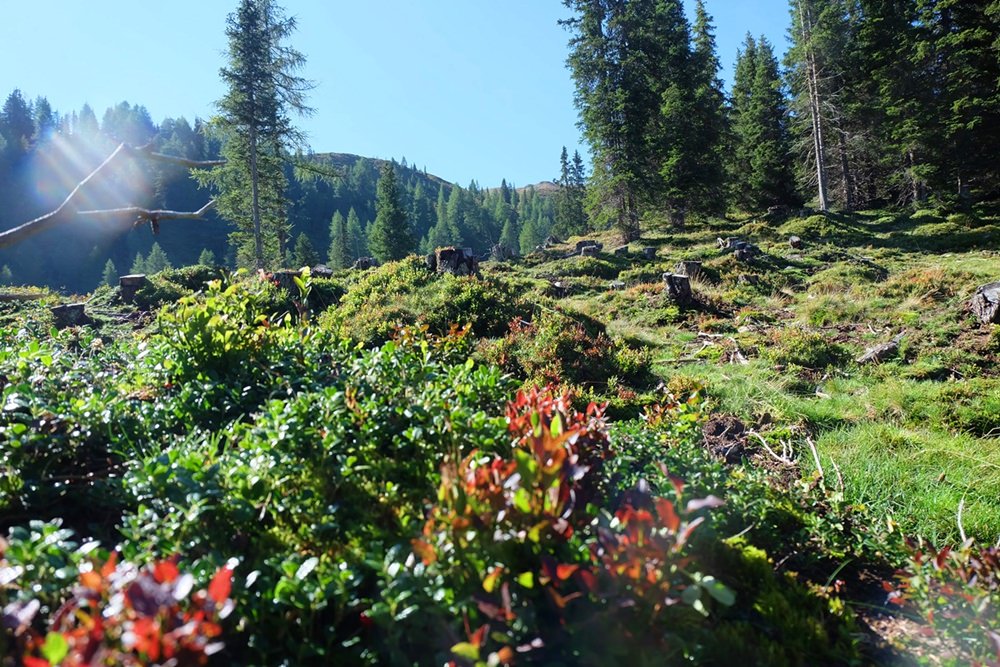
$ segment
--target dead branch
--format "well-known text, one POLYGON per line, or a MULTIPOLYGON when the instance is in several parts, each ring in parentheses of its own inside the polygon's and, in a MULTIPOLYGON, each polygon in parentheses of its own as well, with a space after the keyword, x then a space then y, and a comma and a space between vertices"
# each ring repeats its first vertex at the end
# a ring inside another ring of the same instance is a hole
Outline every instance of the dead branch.
MULTIPOLYGON (((76 200, 86 185, 122 156, 132 157, 181 166, 189 169, 218 166, 226 163, 222 160, 198 161, 153 152, 150 145, 136 148, 121 142, 106 159, 76 185, 63 202, 53 211, 13 228, 0 233, 0 248, 14 245, 30 237, 68 221, 81 213, 74 206, 76 200)), ((152 211, 136 207, 130 207, 100 211, 81 212, 86 216, 111 218, 126 215, 134 215, 139 222, 146 220, 151 223, 155 233, 159 220, 176 219, 199 219, 214 203, 214 199, 197 212, 152 211)))

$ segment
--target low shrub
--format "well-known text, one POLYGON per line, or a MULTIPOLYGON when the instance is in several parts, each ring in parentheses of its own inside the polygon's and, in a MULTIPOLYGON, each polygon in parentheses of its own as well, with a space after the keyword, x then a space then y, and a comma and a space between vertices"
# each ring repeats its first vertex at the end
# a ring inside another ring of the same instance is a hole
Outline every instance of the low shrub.
POLYGON ((829 340, 820 333, 796 328, 774 329, 769 336, 769 344, 762 354, 775 363, 792 364, 811 369, 822 369, 832 365, 845 363, 851 356, 844 346, 829 340))

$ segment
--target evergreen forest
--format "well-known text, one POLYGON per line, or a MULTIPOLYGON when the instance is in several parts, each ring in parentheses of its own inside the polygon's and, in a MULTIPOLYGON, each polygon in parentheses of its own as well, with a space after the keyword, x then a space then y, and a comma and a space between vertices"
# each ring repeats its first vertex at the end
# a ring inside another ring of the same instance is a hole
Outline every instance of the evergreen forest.
POLYGON ((302 76, 309 54, 295 50, 297 19, 272 0, 230 0, 220 78, 225 91, 210 118, 155 120, 141 103, 55 110, 41 90, 11 89, 0 109, 0 667, 119 665, 753 665, 1000 666, 1000 3, 996 0, 788 0, 788 44, 746 34, 726 83, 709 0, 563 0, 567 63, 583 144, 552 155, 552 178, 538 183, 451 183, 411 159, 313 151, 298 129, 317 84, 302 76))

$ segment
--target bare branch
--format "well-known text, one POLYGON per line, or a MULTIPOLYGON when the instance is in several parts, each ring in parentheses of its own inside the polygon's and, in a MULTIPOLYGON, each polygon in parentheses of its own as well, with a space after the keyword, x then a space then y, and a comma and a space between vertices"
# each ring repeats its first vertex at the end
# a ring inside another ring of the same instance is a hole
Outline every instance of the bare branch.
POLYGON ((128 217, 135 217, 135 225, 146 221, 155 224, 163 220, 200 219, 204 217, 205 213, 215 205, 216 200, 212 199, 199 210, 192 212, 184 212, 168 210, 151 210, 139 207, 126 207, 114 209, 78 211, 77 216, 101 219, 110 219, 128 217))
MULTIPOLYGON (((123 143, 118 145, 110 155, 78 184, 55 210, 18 226, 0 233, 0 248, 11 246, 39 233, 66 222, 80 213, 74 206, 75 201, 86 185, 123 155, 141 158, 153 161, 174 164, 188 168, 210 167, 225 164, 225 160, 195 161, 153 152, 150 145, 136 148, 123 143)), ((89 211, 85 214, 92 216, 114 217, 128 213, 137 217, 139 221, 147 220, 153 223, 155 233, 157 220, 167 219, 199 219, 214 203, 213 199, 198 211, 191 213, 168 211, 151 211, 135 207, 116 209, 109 211, 89 211)))

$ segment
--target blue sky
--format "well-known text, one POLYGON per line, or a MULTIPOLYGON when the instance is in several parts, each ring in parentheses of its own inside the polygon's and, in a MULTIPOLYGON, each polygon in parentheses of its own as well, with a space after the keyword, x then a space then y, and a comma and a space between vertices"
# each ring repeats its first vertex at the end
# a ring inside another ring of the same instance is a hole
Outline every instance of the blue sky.
MULTIPOLYGON (((465 184, 474 177, 483 185, 497 185, 501 178, 522 185, 552 178, 557 172, 560 147, 579 145, 570 76, 564 65, 568 33, 555 22, 568 12, 557 0, 285 0, 282 4, 300 23, 290 43, 308 57, 305 75, 318 85, 309 98, 316 115, 298 122, 314 151, 350 152, 375 157, 403 157, 447 179, 465 184)), ((67 112, 89 102, 100 118, 106 108, 123 100, 145 105, 157 123, 167 116, 209 117, 222 90, 218 75, 226 45, 224 33, 226 15, 236 6, 236 0, 173 0, 164 3, 133 0, 51 0, 44 2, 6 2, 0 34, 0 97, 19 87, 29 99, 44 94, 57 110, 67 112)), ((783 52, 788 19, 787 0, 705 0, 715 20, 719 53, 727 80, 738 48, 746 32, 765 35, 783 52)))

